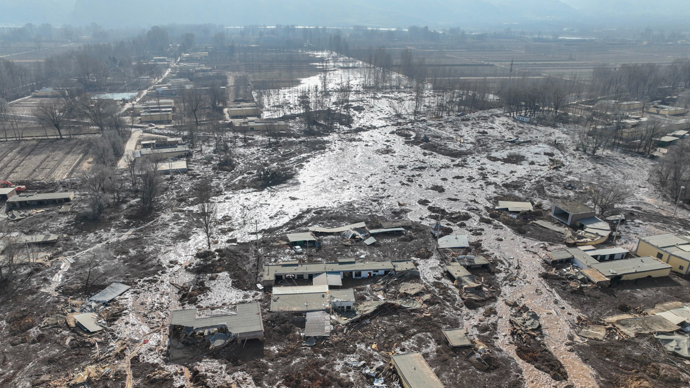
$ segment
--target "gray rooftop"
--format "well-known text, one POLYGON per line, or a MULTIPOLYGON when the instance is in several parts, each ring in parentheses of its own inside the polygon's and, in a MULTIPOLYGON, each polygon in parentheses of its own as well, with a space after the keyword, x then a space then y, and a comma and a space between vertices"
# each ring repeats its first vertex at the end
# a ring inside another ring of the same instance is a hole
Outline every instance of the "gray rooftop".
POLYGON ((83 329, 91 333, 95 333, 104 329, 97 324, 97 315, 94 313, 84 313, 82 314, 78 314, 74 316, 76 323, 83 329))
POLYGON ((433 371, 420 353, 409 353, 407 354, 392 355, 392 360, 400 376, 403 381, 403 385, 410 388, 443 388, 444 386, 433 371))
POLYGON ((272 292, 273 296, 280 295, 303 294, 318 293, 327 293, 329 289, 327 285, 313 285, 309 286, 299 286, 277 287, 273 287, 272 292))
POLYGON ((555 206, 569 213, 573 214, 594 213, 593 209, 579 202, 573 201, 559 201, 554 203, 555 206))
POLYGON ((0 195, 6 195, 14 191, 16 189, 14 188, 0 188, 0 195))
POLYGON ((532 211, 534 206, 529 202, 523 202, 503 201, 499 201, 498 206, 496 206, 496 209, 506 209, 510 212, 532 211))
POLYGON ((642 257, 638 258, 634 258, 621 260, 608 261, 592 265, 590 266, 608 277, 613 277, 619 275, 623 275, 644 272, 648 272, 660 270, 671 269, 671 266, 657 259, 650 257, 642 257))
POLYGON ((271 298, 270 312, 275 312, 279 311, 297 313, 313 311, 326 310, 330 310, 330 299, 328 293, 322 293, 297 294, 281 295, 273 295, 271 298))
POLYGON ((353 259, 347 260, 344 259, 337 263, 308 263, 300 264, 296 262, 291 263, 273 264, 264 265, 263 279, 274 279, 276 275, 303 274, 316 274, 326 272, 334 272, 371 271, 388 270, 403 271, 415 268, 413 262, 408 260, 402 261, 359 262, 357 262, 353 259))
POLYGON ((260 307, 258 302, 251 302, 237 305, 236 315, 227 315, 202 318, 196 318, 196 309, 173 311, 172 316, 171 325, 189 327, 196 329, 219 326, 225 326, 232 334, 239 334, 263 331, 263 326, 260 307))
POLYGON ((472 346, 472 343, 468 337, 467 339, 467 329, 461 328, 463 329, 444 330, 442 331, 449 343, 451 347, 465 347, 472 346))
POLYGON ((342 286, 342 280, 341 276, 339 272, 330 272, 328 273, 323 273, 314 275, 313 280, 313 284, 316 285, 339 286, 342 286))
POLYGON ((316 239, 312 233, 310 232, 304 232, 302 233, 293 233, 287 234, 287 239, 288 237, 289 242, 312 241, 316 241, 316 239))
POLYGON ((640 240, 658 248, 664 248, 673 246, 678 245, 682 245, 690 243, 690 239, 685 237, 672 234, 663 234, 657 235, 644 237, 640 238, 640 240))
POLYGON ((119 296, 131 288, 129 286, 118 282, 114 282, 103 290, 92 296, 89 300, 100 303, 106 303, 115 298, 119 296))
POLYGON ((438 239, 438 246, 440 249, 449 248, 465 248, 469 247, 468 239, 466 235, 448 235, 450 236, 445 236, 438 239))
POLYGON ((341 290, 330 290, 329 292, 332 301, 350 302, 354 302, 355 300, 354 290, 352 289, 343 289, 341 290))

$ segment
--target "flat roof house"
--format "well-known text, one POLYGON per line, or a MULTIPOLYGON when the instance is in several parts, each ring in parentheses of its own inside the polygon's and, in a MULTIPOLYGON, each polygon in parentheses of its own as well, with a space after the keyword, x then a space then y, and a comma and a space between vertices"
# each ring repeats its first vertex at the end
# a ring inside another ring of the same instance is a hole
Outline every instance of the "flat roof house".
POLYGON ((196 318, 197 310, 193 309, 172 311, 171 326, 179 326, 195 330, 218 327, 225 327, 233 336, 238 342, 242 340, 255 339, 263 340, 264 334, 264 330, 262 320, 261 310, 258 302, 251 302, 237 305, 236 315, 226 315, 201 318, 196 318))
MULTIPOLYGON (((415 269, 413 262, 409 260, 395 261, 357 262, 353 259, 342 259, 337 262, 323 263, 308 263, 288 262, 264 265, 262 276, 262 286, 273 286, 278 281, 289 278, 296 279, 313 279, 315 275, 319 275, 323 273, 328 273, 332 277, 335 273, 339 274, 340 278, 346 277, 359 278, 367 278, 373 276, 385 275, 391 272, 401 272, 415 269)), ((330 282, 334 282, 333 278, 330 282)))
POLYGON ((13 196, 7 200, 6 204, 8 209, 14 209, 38 206, 54 204, 59 204, 67 202, 71 202, 74 198, 74 192, 57 192, 56 193, 34 194, 22 194, 13 196))
POLYGON ((636 249, 636 253, 641 256, 652 256, 670 265, 673 271, 686 275, 690 272, 690 237, 671 234, 662 234, 660 235, 649 236, 640 238, 636 249))

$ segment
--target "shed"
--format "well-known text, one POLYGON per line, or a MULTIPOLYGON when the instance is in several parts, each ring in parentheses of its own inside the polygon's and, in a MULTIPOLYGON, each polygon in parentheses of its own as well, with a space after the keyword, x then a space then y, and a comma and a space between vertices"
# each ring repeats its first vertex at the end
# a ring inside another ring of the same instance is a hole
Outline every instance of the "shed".
POLYGON ((345 289, 341 290, 330 290, 331 302, 333 308, 343 311, 350 311, 353 309, 355 301, 356 301, 353 289, 345 289))
POLYGON ((401 379, 403 387, 408 388, 443 388, 444 386, 433 371, 420 353, 410 353, 406 354, 393 355, 391 359, 401 379))
POLYGON ((313 245, 317 242, 316 237, 310 232, 302 232, 300 233, 295 233, 287 234, 288 241, 293 245, 309 245, 310 243, 313 245))
POLYGON ((440 249, 444 249, 451 248, 449 249, 458 248, 468 248, 469 246, 468 237, 465 235, 448 235, 450 236, 445 236, 438 239, 438 246, 440 249))
POLYGON ((588 218, 595 217, 595 211, 591 208, 579 202, 571 201, 565 201, 561 202, 554 202, 552 205, 552 209, 551 216, 561 222, 571 226, 575 225, 575 222, 579 220, 588 218))
POLYGON ((464 328, 460 329, 444 330, 442 331, 448 342, 451 347, 467 347, 472 346, 472 342, 467 336, 467 329, 464 328))
POLYGON ((0 201, 9 199, 11 197, 17 194, 14 188, 0 188, 0 201))

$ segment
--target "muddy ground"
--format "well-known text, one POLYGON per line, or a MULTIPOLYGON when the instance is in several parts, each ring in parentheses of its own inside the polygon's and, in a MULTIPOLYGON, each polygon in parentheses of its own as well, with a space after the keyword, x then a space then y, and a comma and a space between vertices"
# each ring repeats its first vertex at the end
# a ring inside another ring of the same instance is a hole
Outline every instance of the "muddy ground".
MULTIPOLYGON (((634 195, 618 209, 630 220, 620 228, 622 236, 614 245, 633 250, 639 236, 663 232, 679 232, 688 227, 686 208, 669 221, 673 208, 647 180, 654 160, 607 150, 594 157, 576 151, 572 139, 573 127, 548 127, 518 123, 496 111, 478 112, 464 117, 416 118, 401 109, 414 103, 411 90, 363 91, 360 69, 338 69, 328 80, 333 91, 347 78, 352 86, 352 125, 305 136, 302 118, 289 122, 291 136, 227 136, 235 163, 232 168, 220 169, 210 141, 201 141, 189 161, 189 174, 166 179, 156 213, 145 217, 139 213, 137 193, 129 191, 122 203, 112 205, 99 223, 89 222, 78 216, 86 209, 85 194, 77 179, 35 184, 45 190, 72 189, 78 194, 70 213, 49 209, 12 224, 4 233, 57 233, 66 235, 55 246, 42 248, 50 256, 49 265, 25 266, 11 290, 2 294, 0 384, 7 386, 67 386, 88 374, 88 386, 121 387, 129 377, 135 386, 341 387, 372 385, 373 379, 351 364, 354 359, 362 361, 393 388, 400 384, 389 363, 391 353, 419 351, 446 386, 478 386, 539 387, 614 387, 683 386, 688 364, 665 354, 651 338, 587 340, 577 335, 583 318, 595 322, 607 316, 669 300, 687 301, 687 280, 674 275, 668 279, 619 284, 607 289, 583 287, 574 292, 569 280, 542 274, 553 272, 542 260, 547 251, 563 248, 561 237, 528 222, 548 218, 549 202, 558 199, 586 200, 587 185, 601 176, 625 180, 635 187, 634 195), (311 226, 334 226, 363 221, 372 229, 385 220, 412 220, 404 235, 381 236, 372 247, 325 235, 321 251, 307 250, 300 258, 310 261, 356 258, 366 260, 410 259, 416 263, 418 275, 400 279, 378 278, 350 281, 359 302, 396 299, 401 281, 423 284, 425 291, 416 297, 423 307, 411 311, 389 304, 367 319, 348 325, 334 325, 333 335, 311 347, 302 346, 303 319, 269 312, 269 291, 256 288, 258 269, 265 263, 293 260, 298 256, 284 244, 286 233, 306 230, 311 226), (171 310, 196 307, 204 314, 223 314, 245 300, 261 302, 266 338, 208 352, 205 344, 177 349, 169 325, 171 310), (439 253, 427 225, 440 220, 446 233, 468 234, 472 248, 465 253, 486 255, 491 268, 470 270, 484 285, 476 294, 461 291, 444 272, 445 259, 439 253), (88 297, 115 280, 133 287, 102 311, 104 333, 91 337, 67 325, 67 318, 88 297), (206 240, 194 219, 194 187, 205 176, 213 179, 218 222, 210 253, 206 253, 206 240), (444 341, 441 329, 467 327, 471 339, 481 342, 490 352, 478 362, 469 349, 451 350, 444 341), (539 315, 540 329, 526 337, 517 337, 509 318, 526 308, 539 315), (499 199, 531 200, 536 211, 514 217, 494 210, 499 199), (265 187, 257 176, 264 168, 289 172, 281 184, 265 187), (518 136, 532 141, 519 145, 504 141, 518 136), (84 284, 90 266, 97 281, 84 284)), ((296 87, 263 94, 268 118, 299 113, 298 96, 321 81, 315 75, 296 87)))

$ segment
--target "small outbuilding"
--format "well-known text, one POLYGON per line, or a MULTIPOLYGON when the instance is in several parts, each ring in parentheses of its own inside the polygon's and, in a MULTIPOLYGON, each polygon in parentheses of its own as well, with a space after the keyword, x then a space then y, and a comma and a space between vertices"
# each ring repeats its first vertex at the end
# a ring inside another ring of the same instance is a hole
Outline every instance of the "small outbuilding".
POLYGON ((317 240, 313 233, 309 232, 304 232, 300 233, 293 233, 287 234, 287 238, 291 245, 296 246, 316 246, 317 240))
POLYGON ((14 188, 0 188, 0 201, 8 200, 11 197, 15 196, 17 193, 14 188))
POLYGON ((445 236, 438 239, 438 249, 448 249, 467 248, 469 247, 469 243, 467 235, 448 235, 450 236, 445 236))
POLYGON ((579 202, 571 201, 564 201, 562 202, 554 202, 552 205, 551 215, 557 220, 570 226, 575 226, 578 220, 595 217, 596 213, 593 209, 579 202))

